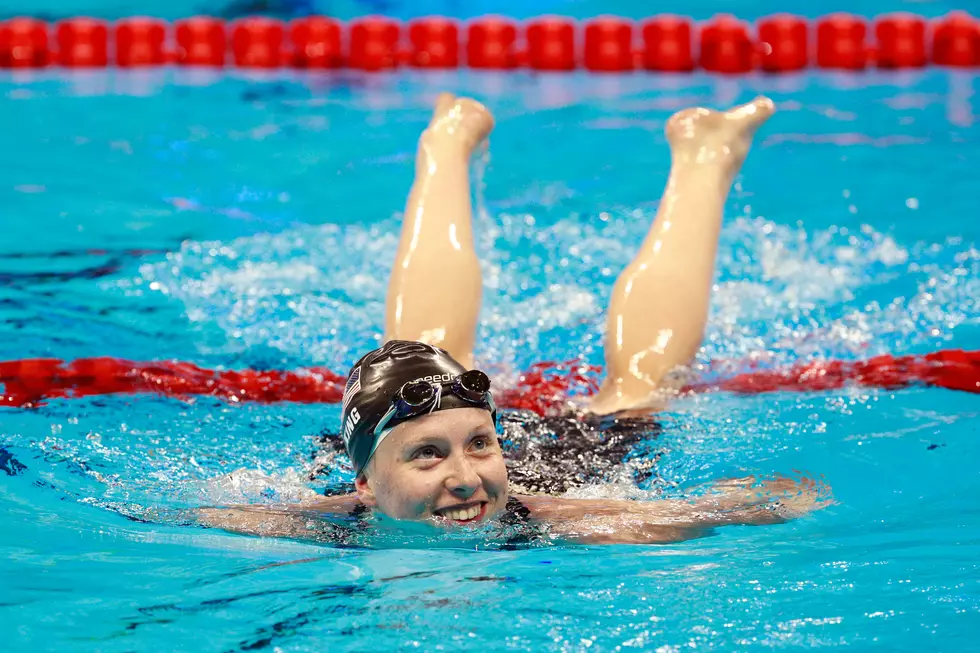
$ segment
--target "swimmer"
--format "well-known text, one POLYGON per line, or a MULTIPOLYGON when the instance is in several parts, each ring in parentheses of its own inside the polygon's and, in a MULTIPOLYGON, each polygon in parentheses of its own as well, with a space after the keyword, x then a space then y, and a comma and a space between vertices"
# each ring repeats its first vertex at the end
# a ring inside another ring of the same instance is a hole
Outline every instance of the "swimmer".
MULTIPOLYGON (((489 111, 475 100, 442 94, 437 100, 432 120, 419 139, 415 180, 408 198, 400 241, 386 296, 385 344, 359 358, 350 371, 343 399, 340 439, 355 471, 354 492, 336 497, 317 496, 290 506, 237 506, 200 509, 199 521, 205 525, 243 533, 287 537, 315 537, 315 515, 372 515, 400 522, 421 522, 435 527, 464 528, 501 522, 540 525, 552 538, 585 543, 667 543, 698 537, 718 526, 780 523, 826 506, 829 499, 815 482, 781 478, 760 483, 753 477, 718 481, 696 498, 641 501, 571 499, 544 493, 514 493, 498 431, 500 419, 488 375, 472 366, 476 327, 482 296, 482 279, 473 241, 469 170, 470 156, 488 137, 495 123, 489 111)), ((650 416, 678 388, 703 339, 725 200, 758 129, 774 112, 773 102, 761 96, 747 104, 722 112, 693 107, 674 114, 665 125, 672 159, 670 174, 654 221, 635 258, 618 277, 608 309, 605 349, 606 374, 598 392, 568 414, 585 425, 650 416)), ((550 474, 544 473, 540 485, 547 487, 550 474)), ((620 441, 617 452, 634 441, 620 441)))

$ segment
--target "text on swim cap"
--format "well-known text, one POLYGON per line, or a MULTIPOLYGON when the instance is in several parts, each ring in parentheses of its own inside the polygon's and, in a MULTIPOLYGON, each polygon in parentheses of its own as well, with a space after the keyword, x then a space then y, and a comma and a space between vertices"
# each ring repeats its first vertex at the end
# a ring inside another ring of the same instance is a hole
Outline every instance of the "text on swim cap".
POLYGON ((349 441, 355 427, 358 423, 360 419, 359 413, 356 407, 352 408, 351 412, 346 421, 343 437, 346 447, 349 443, 349 441))
POLYGON ((443 383, 450 382, 454 380, 456 375, 449 373, 444 373, 446 374, 431 375, 418 378, 413 380, 412 383, 423 381, 431 381, 443 383))

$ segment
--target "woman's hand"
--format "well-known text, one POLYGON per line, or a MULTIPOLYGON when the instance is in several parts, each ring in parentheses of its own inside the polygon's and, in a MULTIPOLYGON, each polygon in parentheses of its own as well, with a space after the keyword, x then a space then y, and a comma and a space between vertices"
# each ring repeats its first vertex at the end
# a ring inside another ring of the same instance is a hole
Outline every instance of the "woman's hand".
POLYGON ((707 493, 691 499, 673 499, 646 501, 600 500, 581 500, 534 496, 519 497, 531 512, 532 518, 548 523, 553 535, 582 543, 597 544, 651 544, 677 542, 702 536, 713 527, 729 525, 757 525, 782 523, 830 505, 829 488, 811 479, 795 480, 783 477, 758 483, 754 476, 724 480, 711 485, 707 493))
POLYGON ((799 480, 783 477, 760 481, 753 476, 721 480, 708 486, 708 492, 699 498, 698 504, 703 509, 721 514, 730 513, 731 518, 741 518, 746 520, 731 522, 755 524, 783 522, 825 508, 833 503, 829 486, 812 478, 804 477, 799 480))

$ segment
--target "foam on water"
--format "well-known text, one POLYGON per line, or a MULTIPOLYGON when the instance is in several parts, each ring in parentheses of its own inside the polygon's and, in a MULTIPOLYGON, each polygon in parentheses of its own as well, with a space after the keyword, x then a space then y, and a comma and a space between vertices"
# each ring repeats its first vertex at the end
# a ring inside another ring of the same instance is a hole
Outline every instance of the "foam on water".
POLYGON ((189 321, 219 325, 226 337, 225 348, 229 351, 258 347, 282 352, 282 361, 294 364, 324 364, 344 371, 350 348, 364 349, 377 340, 377 325, 381 323, 386 274, 396 242, 396 235, 386 228, 342 228, 333 224, 320 227, 305 227, 273 235, 265 234, 224 243, 186 243, 176 252, 168 254, 165 262, 143 265, 140 271, 145 286, 174 298, 183 303, 189 321))
MULTIPOLYGON (((938 244, 903 244, 866 226, 854 231, 838 228, 816 231, 780 225, 760 217, 742 216, 727 221, 722 234, 712 311, 699 361, 762 359, 779 365, 810 358, 862 358, 881 353, 915 353, 949 342, 957 325, 978 323, 980 313, 980 255, 973 246, 954 239, 938 244), (884 290, 893 298, 887 301, 865 299, 884 290)), ((143 285, 180 300, 190 321, 218 324, 225 334, 227 351, 274 348, 292 365, 327 365, 343 374, 359 353, 377 344, 382 328, 386 282, 397 243, 399 216, 371 225, 303 227, 272 235, 251 236, 226 243, 186 243, 164 261, 140 268, 143 285)), ((476 356, 487 365, 516 371, 538 361, 577 358, 600 364, 605 308, 616 276, 630 260, 654 215, 652 210, 636 208, 601 213, 596 221, 584 222, 575 216, 541 226, 533 215, 504 213, 480 219, 480 242, 485 288, 476 356)))
POLYGON ((8 419, 3 444, 13 456, 33 470, 35 460, 44 460, 44 483, 71 496, 91 498, 131 506, 131 513, 144 507, 183 508, 224 502, 290 501, 310 494, 308 473, 312 466, 313 439, 332 414, 332 407, 293 407, 285 413, 274 406, 231 405, 211 400, 191 399, 185 402, 147 397, 134 399, 109 397, 89 400, 58 401, 8 419))

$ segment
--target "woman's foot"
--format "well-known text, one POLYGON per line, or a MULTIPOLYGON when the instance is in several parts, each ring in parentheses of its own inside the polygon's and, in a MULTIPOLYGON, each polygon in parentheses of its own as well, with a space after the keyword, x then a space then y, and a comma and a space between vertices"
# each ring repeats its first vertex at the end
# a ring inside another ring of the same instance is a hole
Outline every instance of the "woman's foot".
POLYGON ((750 148, 755 132, 775 111, 774 103, 767 97, 760 96, 748 103, 722 112, 703 108, 689 108, 676 113, 668 120, 665 131, 674 159, 680 162, 705 163, 722 163, 732 171, 736 171, 742 164, 750 148))
POLYGON ((457 97, 448 93, 441 93, 436 101, 433 116, 427 129, 423 132, 422 141, 426 146, 463 148, 464 155, 468 156, 483 143, 494 127, 494 118, 486 107, 473 99, 457 97))

